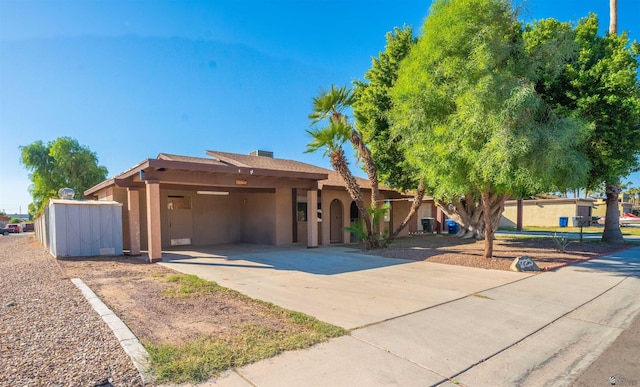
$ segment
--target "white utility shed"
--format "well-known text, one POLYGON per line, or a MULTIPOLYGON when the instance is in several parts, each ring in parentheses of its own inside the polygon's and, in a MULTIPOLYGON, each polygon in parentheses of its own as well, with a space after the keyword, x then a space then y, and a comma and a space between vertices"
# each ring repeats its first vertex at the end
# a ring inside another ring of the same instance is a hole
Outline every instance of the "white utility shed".
POLYGON ((114 201, 85 201, 58 199, 53 199, 49 202, 47 225, 50 253, 55 257, 99 256, 108 255, 122 255, 123 251, 122 224, 122 204, 114 201))

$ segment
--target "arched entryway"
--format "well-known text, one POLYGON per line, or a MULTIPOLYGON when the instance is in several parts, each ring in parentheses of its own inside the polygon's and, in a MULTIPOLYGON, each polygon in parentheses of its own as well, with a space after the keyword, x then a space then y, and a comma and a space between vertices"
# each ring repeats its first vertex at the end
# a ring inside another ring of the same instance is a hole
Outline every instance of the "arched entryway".
MULTIPOLYGON (((353 224, 359 222, 361 222, 361 216, 359 210, 355 201, 352 201, 350 207, 350 223, 353 224)), ((350 241, 351 243, 355 243, 360 242, 360 239, 354 232, 350 233, 350 241)))
POLYGON ((343 206, 339 199, 334 199, 330 205, 330 243, 343 243, 343 231, 344 227, 343 220, 343 206))

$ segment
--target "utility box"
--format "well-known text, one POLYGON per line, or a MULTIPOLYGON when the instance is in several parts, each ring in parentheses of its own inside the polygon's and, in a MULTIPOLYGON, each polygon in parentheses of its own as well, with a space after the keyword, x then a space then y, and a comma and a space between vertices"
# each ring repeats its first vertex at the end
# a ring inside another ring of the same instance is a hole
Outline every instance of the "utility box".
POLYGON ((114 201, 83 201, 59 199, 52 199, 49 204, 46 222, 50 252, 55 258, 64 257, 122 255, 123 246, 122 227, 122 204, 114 201))

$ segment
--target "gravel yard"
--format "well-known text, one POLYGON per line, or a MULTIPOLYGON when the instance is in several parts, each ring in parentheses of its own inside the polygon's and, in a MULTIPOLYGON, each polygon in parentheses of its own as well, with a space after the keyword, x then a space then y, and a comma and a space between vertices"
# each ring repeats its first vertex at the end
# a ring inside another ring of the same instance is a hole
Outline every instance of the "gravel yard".
MULTIPOLYGON (((293 335, 312 332, 262 304, 221 291, 193 297, 169 297, 165 293, 177 285, 166 280, 174 272, 162 266, 145 264, 142 260, 118 257, 54 260, 32 236, 23 234, 0 237, 0 385, 67 386, 137 386, 143 384, 135 368, 107 326, 62 271, 58 264, 63 267, 67 275, 83 279, 129 326, 140 339, 155 345, 181 345, 203 337, 227 341, 243 333, 242 327, 257 327, 264 331, 293 335)), ((530 255, 539 266, 547 268, 594 257, 617 250, 622 247, 598 243, 571 243, 564 254, 557 252, 552 240, 539 238, 530 239, 516 238, 495 241, 495 256, 490 261, 482 258, 483 242, 462 240, 445 235, 429 235, 398 239, 387 249, 366 252, 383 256, 493 269, 508 270, 511 262, 517 255, 530 255)))
POLYGON ((106 324, 87 302, 69 279, 63 277, 54 259, 28 234, 0 236, 0 332, 0 385, 61 386, 140 386, 142 382, 137 371, 106 324))
POLYGON ((529 256, 542 269, 552 269, 565 264, 569 264, 611 253, 623 249, 631 247, 633 245, 618 245, 603 243, 595 241, 584 242, 572 241, 566 246, 565 252, 559 252, 556 245, 551 238, 502 238, 494 241, 494 253, 491 259, 483 259, 484 241, 464 240, 445 234, 441 235, 433 234, 398 238, 392 242, 389 248, 366 251, 366 253, 390 258, 397 258, 498 270, 510 270, 510 265, 517 256, 529 256))

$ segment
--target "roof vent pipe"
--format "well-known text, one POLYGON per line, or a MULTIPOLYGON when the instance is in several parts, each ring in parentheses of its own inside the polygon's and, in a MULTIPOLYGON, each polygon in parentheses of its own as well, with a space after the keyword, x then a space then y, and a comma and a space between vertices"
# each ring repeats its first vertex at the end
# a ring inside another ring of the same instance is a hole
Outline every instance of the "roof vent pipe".
POLYGON ((273 152, 261 150, 256 150, 251 152, 250 151, 249 155, 254 156, 261 156, 266 157, 273 158, 273 152))

